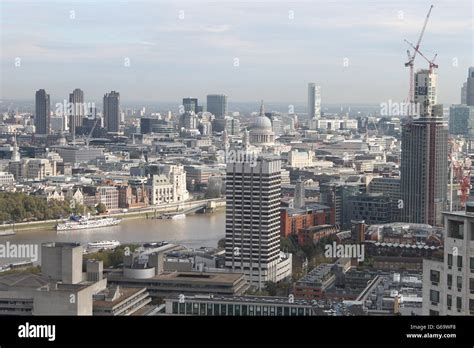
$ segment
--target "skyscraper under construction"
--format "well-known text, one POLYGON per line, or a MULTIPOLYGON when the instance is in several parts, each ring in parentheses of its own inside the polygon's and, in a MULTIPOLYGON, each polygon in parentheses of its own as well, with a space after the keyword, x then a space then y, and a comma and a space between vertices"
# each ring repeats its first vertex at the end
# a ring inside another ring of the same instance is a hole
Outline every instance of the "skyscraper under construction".
POLYGON ((437 90, 437 74, 431 70, 420 70, 415 75, 415 81, 414 100, 419 110, 419 116, 403 126, 402 132, 401 175, 401 195, 402 221, 413 223, 424 223, 432 225, 442 225, 442 211, 446 209, 447 191, 448 161, 447 147, 448 141, 448 127, 443 121, 442 105, 438 105, 436 96, 437 90))

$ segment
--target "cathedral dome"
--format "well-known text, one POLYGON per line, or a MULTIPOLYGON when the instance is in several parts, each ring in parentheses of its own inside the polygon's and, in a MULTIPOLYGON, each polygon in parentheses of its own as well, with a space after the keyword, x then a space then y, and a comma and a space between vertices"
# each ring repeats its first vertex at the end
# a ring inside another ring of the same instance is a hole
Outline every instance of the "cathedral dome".
POLYGON ((252 126, 252 129, 259 130, 272 130, 272 126, 271 122, 269 118, 265 116, 258 116, 252 126))

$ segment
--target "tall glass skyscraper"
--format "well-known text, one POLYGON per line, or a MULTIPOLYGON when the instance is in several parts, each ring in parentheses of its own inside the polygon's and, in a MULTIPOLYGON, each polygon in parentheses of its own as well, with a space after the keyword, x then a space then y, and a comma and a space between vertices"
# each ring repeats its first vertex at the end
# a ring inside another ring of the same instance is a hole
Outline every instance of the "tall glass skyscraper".
POLYGON ((207 95, 207 111, 211 113, 217 118, 223 118, 227 115, 228 111, 228 99, 226 95, 222 94, 213 94, 211 95, 207 95))

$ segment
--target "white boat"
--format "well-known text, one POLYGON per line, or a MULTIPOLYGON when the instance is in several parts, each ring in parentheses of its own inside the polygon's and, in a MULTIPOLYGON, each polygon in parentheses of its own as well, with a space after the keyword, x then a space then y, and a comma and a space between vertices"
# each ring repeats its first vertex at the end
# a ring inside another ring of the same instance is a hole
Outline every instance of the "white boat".
POLYGON ((170 219, 175 220, 187 218, 185 214, 164 214, 159 217, 162 219, 170 219))
POLYGON ((13 231, 0 231, 0 237, 7 236, 15 235, 17 233, 13 231))
POLYGON ((120 242, 115 240, 111 240, 113 241, 102 241, 92 242, 88 243, 87 248, 90 249, 113 249, 119 246, 120 246, 120 242))
POLYGON ((57 224, 56 230, 60 231, 71 230, 86 229, 104 227, 112 226, 117 225, 121 222, 121 220, 113 217, 107 217, 96 219, 90 219, 86 217, 71 217, 71 221, 66 222, 57 224))
POLYGON ((169 218, 175 220, 179 219, 183 219, 187 217, 186 216, 185 214, 175 214, 177 215, 173 215, 169 218))

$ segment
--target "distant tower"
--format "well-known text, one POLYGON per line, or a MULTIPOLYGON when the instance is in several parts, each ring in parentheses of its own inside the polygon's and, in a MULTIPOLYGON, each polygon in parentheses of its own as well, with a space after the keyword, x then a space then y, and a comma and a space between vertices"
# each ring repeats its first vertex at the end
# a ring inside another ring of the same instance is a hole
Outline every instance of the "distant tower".
POLYGON ((308 115, 310 120, 319 119, 321 115, 321 101, 320 86, 316 86, 315 83, 309 83, 308 86, 308 115))
POLYGON ((250 134, 248 130, 246 128, 244 131, 243 137, 243 141, 242 139, 244 149, 248 149, 250 145, 250 134))
POLYGON ((71 134, 73 134, 73 138, 75 139, 76 132, 76 128, 82 126, 83 119, 85 116, 86 112, 84 109, 84 92, 80 89, 76 89, 71 93, 69 95, 69 107, 68 109, 69 113, 68 117, 69 121, 69 125, 71 134))
POLYGON ((182 102, 184 107, 184 111, 187 112, 192 112, 196 114, 199 112, 198 101, 198 99, 196 98, 183 98, 182 102))
POLYGON ((228 134, 226 129, 225 128, 222 134, 222 141, 224 145, 225 149, 228 149, 230 145, 229 143, 229 139, 228 134))
POLYGON ((464 82, 462 87, 461 90, 461 104, 467 105, 467 82, 464 82))
POLYGON ((108 132, 119 132, 120 128, 120 93, 113 91, 112 92, 105 94, 103 100, 103 115, 105 123, 105 126, 108 132))
POLYGON ((35 130, 36 134, 50 134, 50 95, 46 93, 45 89, 41 89, 36 91, 35 98, 35 125, 36 129, 35 130))
POLYGON ((303 182, 300 177, 296 183, 294 197, 294 207, 298 209, 303 208, 305 205, 305 193, 304 182, 303 182))
POLYGON ((207 95, 207 112, 209 112, 215 116, 217 118, 223 118, 227 115, 228 111, 228 99, 226 95, 222 94, 214 94, 210 95, 207 95))
POLYGON ((469 106, 474 106, 474 67, 470 67, 468 71, 468 76, 466 84, 466 104, 469 106))
POLYGON ((17 146, 16 134, 14 137, 14 141, 13 148, 11 156, 11 161, 18 162, 19 162, 21 158, 18 145, 17 146))

